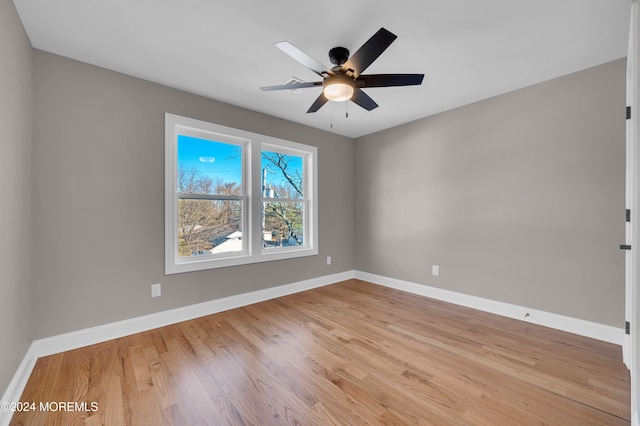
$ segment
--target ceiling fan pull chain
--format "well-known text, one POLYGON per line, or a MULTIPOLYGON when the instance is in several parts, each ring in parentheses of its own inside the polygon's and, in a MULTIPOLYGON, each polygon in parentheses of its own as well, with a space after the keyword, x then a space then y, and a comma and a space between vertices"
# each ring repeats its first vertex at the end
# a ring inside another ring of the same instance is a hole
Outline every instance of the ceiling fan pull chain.
POLYGON ((333 128, 333 105, 330 105, 330 128, 333 128))

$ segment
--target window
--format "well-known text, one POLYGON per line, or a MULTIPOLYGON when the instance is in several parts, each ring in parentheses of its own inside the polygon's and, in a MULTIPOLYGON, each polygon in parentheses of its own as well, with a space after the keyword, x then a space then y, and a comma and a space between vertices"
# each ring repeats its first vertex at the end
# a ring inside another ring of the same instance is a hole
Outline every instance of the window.
POLYGON ((317 255, 317 148, 309 146, 178 116, 165 114, 165 272, 169 274, 311 255, 317 255))
POLYGON ((294 247, 304 245, 305 200, 304 195, 305 190, 304 179, 304 158, 295 154, 289 154, 282 151, 278 151, 278 147, 270 147, 268 151, 263 148, 261 155, 261 166, 263 178, 262 187, 262 225, 263 247, 267 249, 271 248, 294 247))

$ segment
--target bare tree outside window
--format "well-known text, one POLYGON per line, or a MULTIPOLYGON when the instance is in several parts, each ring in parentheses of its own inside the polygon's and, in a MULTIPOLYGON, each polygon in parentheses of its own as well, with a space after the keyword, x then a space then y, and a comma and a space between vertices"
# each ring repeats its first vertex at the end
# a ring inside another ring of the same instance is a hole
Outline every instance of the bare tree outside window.
MULTIPOLYGON (((240 195, 241 189, 237 182, 224 182, 219 179, 214 180, 207 176, 199 176, 198 170, 192 169, 184 170, 181 166, 178 171, 178 190, 182 195, 178 202, 178 251, 180 256, 187 256, 207 254, 215 247, 225 242, 228 236, 236 232, 241 232, 242 216, 242 209, 241 202, 236 200, 223 200, 195 199, 187 198, 189 194, 197 195, 204 194, 229 195, 240 195)), ((241 250, 241 246, 233 245, 237 249, 231 251, 241 250)))
POLYGON ((263 183, 262 182, 263 200, 269 200, 263 202, 263 245, 267 248, 301 245, 304 243, 304 196, 303 161, 302 157, 290 155, 278 152, 262 151, 263 183))

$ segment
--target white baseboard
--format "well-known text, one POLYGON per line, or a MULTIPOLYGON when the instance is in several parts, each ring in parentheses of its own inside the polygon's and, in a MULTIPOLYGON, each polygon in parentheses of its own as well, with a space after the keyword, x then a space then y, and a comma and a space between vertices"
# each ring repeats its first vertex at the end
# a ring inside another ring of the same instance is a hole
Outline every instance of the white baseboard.
POLYGON ((625 334, 623 338, 622 348, 623 356, 623 361, 627 368, 627 369, 631 370, 631 336, 626 334, 625 334))
MULTIPOLYGON (((0 402, 16 402, 20 401, 20 398, 38 358, 38 356, 34 347, 34 343, 32 343, 29 348, 7 388, 0 400, 0 402)), ((6 411, 0 409, 0 426, 8 426, 14 413, 6 411)))
POLYGON ((41 357, 90 345, 157 328, 213 314, 315 288, 354 278, 353 270, 341 273, 334 274, 298 282, 218 299, 143 316, 76 331, 34 341, 37 355, 41 357))
POLYGON ((359 271, 355 271, 355 278, 392 288, 420 295, 503 316, 532 323, 623 346, 626 342, 624 329, 587 321, 529 308, 460 293, 378 275, 359 271))
MULTIPOLYGON (((110 340, 180 322, 320 287, 354 278, 419 295, 436 299, 479 310, 540 325, 624 346, 626 340, 624 330, 609 326, 528 308, 396 279, 354 270, 237 295, 94 327, 37 340, 33 342, 0 401, 18 401, 38 358, 110 340)), ((0 411, 0 426, 6 426, 10 423, 12 413, 0 411)), ((633 419, 633 425, 640 426, 637 415, 633 419)))
MULTIPOLYGON (((288 295, 354 278, 354 271, 347 271, 342 273, 324 276, 303 281, 228 297, 125 320, 36 340, 31 345, 2 398, 1 402, 18 402, 38 358, 102 342, 204 316, 288 295)), ((0 411, 0 426, 8 425, 13 413, 0 411)))

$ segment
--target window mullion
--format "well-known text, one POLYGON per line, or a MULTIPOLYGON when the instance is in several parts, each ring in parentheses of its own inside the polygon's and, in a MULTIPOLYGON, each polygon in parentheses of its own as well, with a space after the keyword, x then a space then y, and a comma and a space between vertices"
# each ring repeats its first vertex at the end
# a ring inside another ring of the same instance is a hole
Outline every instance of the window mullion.
POLYGON ((251 251, 254 256, 260 256, 262 248, 262 225, 263 209, 261 197, 262 193, 261 164, 261 157, 262 145, 260 141, 254 140, 250 148, 250 152, 248 156, 250 160, 250 169, 249 174, 251 193, 249 200, 251 216, 250 223, 252 239, 251 244, 251 251))

